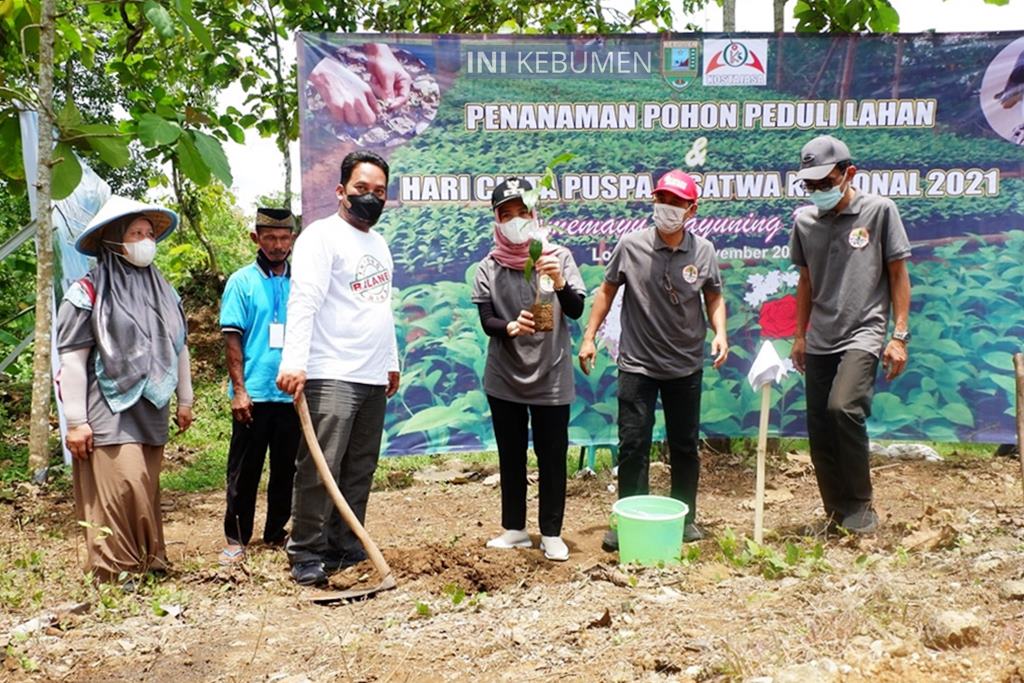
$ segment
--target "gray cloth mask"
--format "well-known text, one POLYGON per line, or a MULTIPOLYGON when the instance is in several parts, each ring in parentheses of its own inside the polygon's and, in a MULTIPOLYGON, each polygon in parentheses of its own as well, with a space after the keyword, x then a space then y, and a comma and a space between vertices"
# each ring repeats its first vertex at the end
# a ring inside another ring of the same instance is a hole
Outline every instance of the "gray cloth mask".
POLYGON ((113 389, 101 382, 102 393, 124 394, 144 380, 148 380, 146 395, 157 408, 166 405, 176 385, 178 357, 185 343, 186 323, 177 297, 172 288, 155 267, 137 268, 127 263, 108 247, 100 250, 93 276, 96 294, 91 322, 104 374, 114 385, 113 389))

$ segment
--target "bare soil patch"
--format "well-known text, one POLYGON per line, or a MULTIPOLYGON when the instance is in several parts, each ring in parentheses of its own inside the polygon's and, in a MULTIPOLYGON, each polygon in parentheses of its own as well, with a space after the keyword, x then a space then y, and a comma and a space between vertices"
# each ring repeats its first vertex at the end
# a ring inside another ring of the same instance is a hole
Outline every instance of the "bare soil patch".
MULTIPOLYGON (((312 605, 289 579, 283 551, 254 546, 244 567, 230 572, 217 568, 222 493, 166 495, 165 520, 175 570, 169 578, 130 595, 85 585, 77 565, 77 530, 68 494, 22 489, 12 502, 0 504, 0 640, 8 641, 0 679, 62 681, 440 681, 445 680, 724 681, 770 676, 776 681, 1020 681, 1024 673, 1024 602, 999 592, 1006 582, 1024 578, 1024 510, 1017 464, 1011 460, 877 463, 874 482, 883 529, 870 538, 808 537, 821 520, 812 472, 801 457, 776 457, 769 471, 769 488, 777 493, 765 519, 771 532, 764 549, 750 548, 742 536, 752 534, 753 469, 735 456, 707 456, 698 509, 711 537, 695 545, 685 566, 666 569, 621 567, 599 547, 615 494, 609 491, 610 476, 570 481, 565 533, 572 555, 567 563, 548 563, 538 550, 494 551, 483 546, 499 529, 499 489, 470 478, 467 483, 419 482, 408 488, 373 493, 367 523, 398 578, 399 587, 364 602, 328 607, 312 605), (936 644, 936 618, 947 611, 972 616, 972 631, 936 644), (11 635, 17 626, 64 603, 89 603, 82 614, 65 613, 26 635, 11 635)), ((378 580, 365 562, 332 578, 333 587, 345 587, 378 580)), ((667 490, 668 472, 654 465, 654 489, 667 490)))

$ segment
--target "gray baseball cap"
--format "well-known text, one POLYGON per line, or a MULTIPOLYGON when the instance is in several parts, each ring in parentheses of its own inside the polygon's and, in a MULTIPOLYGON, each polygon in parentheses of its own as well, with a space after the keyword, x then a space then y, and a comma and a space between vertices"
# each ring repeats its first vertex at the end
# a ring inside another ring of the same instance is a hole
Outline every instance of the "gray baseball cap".
POLYGON ((797 177, 802 180, 819 180, 825 178, 839 162, 852 160, 848 147, 841 141, 829 135, 823 135, 815 138, 802 147, 800 161, 800 170, 797 177))

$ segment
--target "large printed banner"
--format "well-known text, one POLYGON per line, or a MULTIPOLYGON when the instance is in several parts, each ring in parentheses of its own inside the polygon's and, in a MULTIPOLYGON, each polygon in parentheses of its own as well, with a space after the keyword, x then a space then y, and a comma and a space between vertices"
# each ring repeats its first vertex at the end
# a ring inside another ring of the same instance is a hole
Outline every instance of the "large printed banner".
MULTIPOLYGON (((401 391, 390 404, 384 441, 387 455, 494 448, 487 403, 481 384, 487 342, 469 295, 474 269, 493 245, 493 217, 488 201, 494 185, 513 173, 539 179, 553 161, 573 155, 554 167, 555 182, 542 193, 541 213, 557 242, 571 248, 591 291, 601 283, 604 264, 621 235, 651 227, 651 189, 659 174, 680 166, 699 179, 700 211, 688 228, 714 242, 724 271, 732 353, 721 372, 705 367, 701 428, 706 435, 756 434, 759 403, 744 378, 761 340, 770 339, 787 356, 795 327, 795 283, 788 244, 793 212, 809 202, 795 174, 801 146, 817 134, 832 133, 848 143, 858 170, 856 188, 895 199, 913 242, 910 364, 906 373, 891 383, 879 378, 869 429, 877 438, 1013 441, 1014 385, 1011 358, 1024 336, 1024 33, 895 36, 653 35, 552 37, 299 34, 303 223, 334 213, 340 160, 355 148, 373 148, 392 164, 388 206, 379 227, 395 254, 394 300, 403 370, 401 391)), ((612 314, 596 371, 587 377, 577 370, 570 434, 574 444, 616 443, 615 318, 612 314)), ((792 373, 776 392, 771 422, 781 435, 805 434, 803 379, 792 373)))

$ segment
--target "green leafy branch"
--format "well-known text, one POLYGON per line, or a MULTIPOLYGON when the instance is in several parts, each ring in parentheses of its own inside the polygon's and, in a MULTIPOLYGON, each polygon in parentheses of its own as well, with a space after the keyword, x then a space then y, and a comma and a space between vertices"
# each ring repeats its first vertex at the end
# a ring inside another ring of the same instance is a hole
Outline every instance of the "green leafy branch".
POLYGON ((556 167, 573 159, 576 155, 572 153, 563 153, 553 158, 546 167, 543 175, 538 183, 537 187, 527 191, 523 192, 522 197, 523 201, 529 210, 533 210, 539 202, 541 189, 554 189, 557 179, 554 172, 556 167))
POLYGON ((535 239, 530 239, 529 246, 529 254, 524 267, 524 277, 527 282, 531 282, 533 275, 535 265, 541 256, 543 247, 542 241, 535 239))
POLYGON ((899 31, 899 15, 889 0, 798 0, 794 8, 793 16, 798 20, 797 32, 856 33, 869 30, 878 33, 893 33, 899 31))
MULTIPOLYGON (((576 157, 573 153, 562 153, 551 160, 547 165, 543 176, 535 187, 522 193, 522 198, 524 203, 529 210, 533 211, 539 202, 541 189, 553 189, 557 181, 554 170, 557 166, 566 163, 576 157)), ((543 242, 532 238, 529 245, 529 256, 524 267, 524 277, 527 282, 532 282, 536 262, 542 256, 543 242)), ((535 305, 539 299, 539 287, 537 287, 535 305)))

